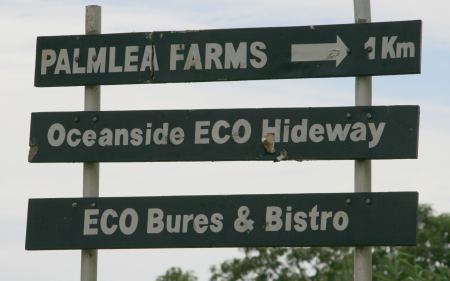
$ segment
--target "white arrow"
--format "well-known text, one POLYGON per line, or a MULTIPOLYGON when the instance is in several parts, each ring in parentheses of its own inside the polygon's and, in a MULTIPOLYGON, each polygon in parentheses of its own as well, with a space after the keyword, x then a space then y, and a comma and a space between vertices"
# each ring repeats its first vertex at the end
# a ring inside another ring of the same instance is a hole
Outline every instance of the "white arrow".
POLYGON ((291 44, 291 62, 296 62, 319 61, 328 61, 335 60, 337 68, 347 55, 348 48, 344 43, 338 35, 335 43, 329 43, 307 44, 291 44))

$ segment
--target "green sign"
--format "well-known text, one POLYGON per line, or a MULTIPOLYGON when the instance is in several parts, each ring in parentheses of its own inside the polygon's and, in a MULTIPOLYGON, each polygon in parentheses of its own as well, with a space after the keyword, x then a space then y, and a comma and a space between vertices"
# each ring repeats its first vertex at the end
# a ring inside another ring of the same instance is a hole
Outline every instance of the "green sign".
POLYGON ((420 73, 421 49, 421 21, 395 22, 295 27, 253 28, 195 31, 127 33, 118 34, 37 37, 35 85, 39 87, 105 84, 119 84, 218 81, 297 78, 375 75, 406 74, 420 73))
POLYGON ((258 160, 278 161, 286 160, 335 159, 376 159, 417 158, 419 110, 419 106, 377 106, 371 107, 295 108, 190 110, 73 112, 60 112, 32 113, 29 162, 114 162, 165 161, 225 161, 258 160))
POLYGON ((381 246, 416 245, 418 192, 391 192, 387 193, 288 194, 252 195, 152 197, 29 199, 26 241, 26 249, 30 250, 143 248, 228 247, 295 246, 381 246))
POLYGON ((246 109, 178 110, 75 112, 54 112, 32 113, 29 162, 95 162, 216 161, 267 160, 269 161, 324 159, 376 159, 417 158, 419 111, 419 106, 377 106, 371 107, 294 108, 246 109))

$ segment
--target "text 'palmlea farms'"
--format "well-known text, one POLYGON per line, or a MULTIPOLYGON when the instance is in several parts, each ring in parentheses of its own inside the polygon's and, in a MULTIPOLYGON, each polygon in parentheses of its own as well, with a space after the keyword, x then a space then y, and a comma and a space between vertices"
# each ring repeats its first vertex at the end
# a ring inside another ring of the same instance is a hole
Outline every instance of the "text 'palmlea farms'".
POLYGON ((367 75, 407 74, 420 72, 421 42, 421 21, 405 21, 399 22, 292 27, 248 28, 168 32, 150 32, 86 35, 52 36, 38 37, 36 56, 35 85, 44 87, 110 84, 186 82, 246 80, 348 76, 367 75))

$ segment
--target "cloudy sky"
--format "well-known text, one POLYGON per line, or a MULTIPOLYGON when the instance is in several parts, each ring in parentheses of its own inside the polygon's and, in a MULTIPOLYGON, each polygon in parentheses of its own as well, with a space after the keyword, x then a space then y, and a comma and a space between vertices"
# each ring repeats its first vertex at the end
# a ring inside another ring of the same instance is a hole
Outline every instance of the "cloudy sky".
MULTIPOLYGON (((2 30, 0 49, 1 104, 0 153, 2 160, 0 166, 1 209, 0 216, 0 280, 79 280, 80 251, 37 251, 29 252, 24 250, 28 198, 79 197, 82 193, 82 164, 31 164, 27 163, 30 113, 44 111, 75 111, 83 109, 83 87, 55 88, 37 88, 33 87, 36 36, 84 34, 84 12, 86 4, 102 5, 102 33, 223 28, 292 26, 353 23, 353 1, 289 1, 285 0, 169 1, 0 1, 0 23, 2 30)), ((450 22, 448 15, 450 4, 447 0, 420 1, 416 0, 373 0, 372 5, 372 21, 423 20, 422 53, 422 74, 410 75, 373 77, 373 105, 421 105, 419 156, 418 160, 373 160, 373 191, 418 191, 420 203, 431 204, 437 213, 450 212, 449 164, 447 160, 450 155, 450 81, 448 71, 450 64, 450 22)), ((199 163, 127 163, 101 164, 100 196, 132 196, 275 193, 353 192, 353 161, 322 161, 288 162, 278 163, 231 162, 199 163)), ((337 106, 354 106, 354 78, 325 78, 321 79, 293 79, 289 80, 108 86, 102 86, 102 110, 190 109, 337 106)), ((202 280, 207 279, 209 266, 240 254, 236 249, 185 249, 149 250, 112 250, 99 252, 98 280, 123 280, 131 275, 134 280, 152 280, 172 265, 195 270, 202 280)))

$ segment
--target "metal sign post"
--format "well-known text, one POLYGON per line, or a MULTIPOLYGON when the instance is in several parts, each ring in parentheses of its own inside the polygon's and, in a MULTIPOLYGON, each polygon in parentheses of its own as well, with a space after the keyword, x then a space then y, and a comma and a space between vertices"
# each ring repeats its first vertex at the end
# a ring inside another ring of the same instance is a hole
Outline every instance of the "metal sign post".
MULTIPOLYGON (((90 162, 83 164, 83 197, 99 197, 99 163, 90 162)), ((97 281, 97 255, 98 253, 96 249, 90 249, 88 250, 82 250, 81 255, 81 274, 80 281, 97 281)), ((86 34, 97 34, 101 33, 101 7, 93 5, 91 6, 86 6, 85 25, 85 30, 86 34)), ((100 86, 96 85, 91 86, 85 86, 85 94, 84 111, 100 111, 100 86)))
MULTIPOLYGON (((356 247, 354 255, 354 281, 372 281, 372 260, 371 247, 356 247)), ((371 192, 371 160, 355 160, 355 192, 371 192)), ((371 76, 355 77, 355 106, 372 106, 372 80, 371 76)), ((370 0, 354 0, 354 7, 355 23, 368 23, 371 21, 370 0)), ((370 56, 370 51, 368 48, 368 56, 370 56)))

